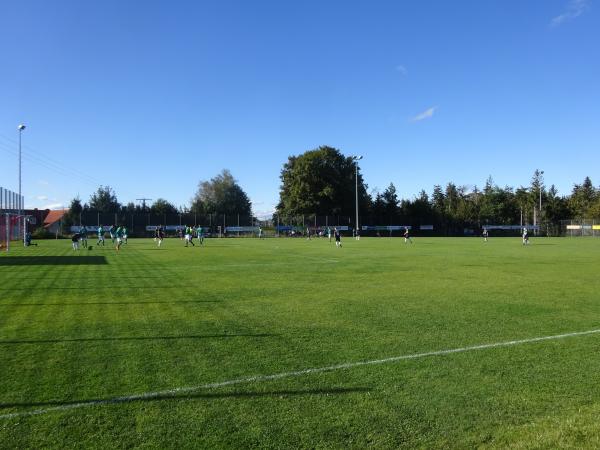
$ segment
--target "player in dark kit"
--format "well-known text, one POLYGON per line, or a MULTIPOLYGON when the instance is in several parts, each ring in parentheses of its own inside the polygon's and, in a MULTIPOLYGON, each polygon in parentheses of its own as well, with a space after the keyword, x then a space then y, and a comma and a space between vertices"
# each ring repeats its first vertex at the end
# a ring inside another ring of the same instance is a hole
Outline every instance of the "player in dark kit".
POLYGON ((405 244, 409 242, 412 244, 413 243, 412 239, 410 235, 409 228, 405 226, 404 239, 405 244))
POLYGON ((334 235, 336 247, 342 247, 341 238, 341 236, 339 230, 336 229, 338 228, 334 228, 334 235))
POLYGON ((164 237, 164 231, 162 227, 162 226, 159 225, 155 230, 156 236, 155 240, 157 240, 157 244, 159 248, 162 244, 164 237))
POLYGON ((72 237, 72 244, 73 250, 78 250, 79 248, 79 241, 81 237, 82 236, 78 233, 75 233, 72 237))

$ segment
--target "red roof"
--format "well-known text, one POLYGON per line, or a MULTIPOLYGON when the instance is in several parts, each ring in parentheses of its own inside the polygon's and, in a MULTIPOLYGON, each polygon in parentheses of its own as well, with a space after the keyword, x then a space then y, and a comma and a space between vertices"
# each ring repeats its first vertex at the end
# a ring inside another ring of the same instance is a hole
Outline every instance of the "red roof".
POLYGON ((45 218, 44 221, 44 225, 45 227, 53 224, 62 219, 62 218, 67 211, 65 210, 51 210, 45 218))

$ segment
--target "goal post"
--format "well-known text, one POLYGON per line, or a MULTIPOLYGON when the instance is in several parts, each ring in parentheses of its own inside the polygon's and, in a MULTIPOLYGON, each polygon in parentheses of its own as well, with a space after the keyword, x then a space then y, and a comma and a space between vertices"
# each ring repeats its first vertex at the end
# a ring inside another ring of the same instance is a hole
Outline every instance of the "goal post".
POLYGON ((12 243, 17 242, 21 239, 19 226, 22 216, 14 213, 0 213, 0 251, 4 251, 8 252, 12 243))

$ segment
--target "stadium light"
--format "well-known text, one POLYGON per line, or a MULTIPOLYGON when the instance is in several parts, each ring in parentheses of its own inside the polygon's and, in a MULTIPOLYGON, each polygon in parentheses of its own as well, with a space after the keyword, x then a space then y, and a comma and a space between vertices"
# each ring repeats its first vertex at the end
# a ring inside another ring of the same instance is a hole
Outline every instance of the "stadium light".
MULTIPOLYGON (((22 210, 23 206, 22 197, 22 150, 21 146, 22 132, 27 127, 23 124, 19 124, 17 128, 19 132, 19 162, 18 167, 19 171, 18 176, 18 183, 19 185, 18 190, 19 200, 19 204, 18 215, 22 216, 23 211, 22 210)), ((25 242, 25 236, 23 233, 23 242, 25 242)), ((21 217, 19 218, 19 226, 21 222, 21 217)), ((23 231, 25 228, 23 225, 23 231)))
POLYGON ((359 221, 358 198, 358 163, 356 163, 364 157, 361 154, 356 156, 352 156, 352 160, 354 161, 355 165, 355 199, 356 211, 355 232, 355 236, 356 240, 359 240, 359 221))

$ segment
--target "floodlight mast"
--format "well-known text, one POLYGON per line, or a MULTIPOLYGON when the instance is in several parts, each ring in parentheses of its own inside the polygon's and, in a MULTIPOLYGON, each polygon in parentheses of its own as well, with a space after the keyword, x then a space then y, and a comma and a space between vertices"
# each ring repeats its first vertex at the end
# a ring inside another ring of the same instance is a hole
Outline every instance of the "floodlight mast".
MULTIPOLYGON (((540 181, 539 184, 539 216, 538 233, 541 233, 542 213, 542 181, 540 181)), ((544 170, 540 171, 540 179, 544 174, 544 170)))
MULTIPOLYGON (((22 132, 27 127, 23 124, 19 124, 17 128, 19 132, 19 151, 18 174, 18 191, 19 199, 18 197, 19 206, 18 210, 19 220, 19 228, 21 225, 21 218, 23 212, 22 191, 22 147, 21 143, 22 137, 22 132)), ((23 218, 23 242, 25 242, 25 223, 23 218)))
POLYGON ((355 229, 355 236, 356 240, 359 240, 359 220, 358 197, 358 161, 363 158, 362 154, 357 156, 353 156, 351 157, 354 162, 355 166, 355 208, 356 212, 355 229))

